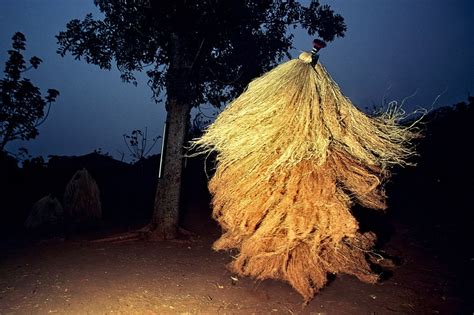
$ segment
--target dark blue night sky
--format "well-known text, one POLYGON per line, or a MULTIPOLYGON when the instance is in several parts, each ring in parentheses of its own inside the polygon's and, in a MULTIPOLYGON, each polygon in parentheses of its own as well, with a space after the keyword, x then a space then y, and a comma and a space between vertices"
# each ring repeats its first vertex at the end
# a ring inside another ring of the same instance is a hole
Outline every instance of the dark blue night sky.
MULTIPOLYGON (((362 108, 381 104, 383 96, 388 100, 400 100, 418 90, 417 94, 405 103, 408 111, 421 107, 430 108, 435 98, 447 88, 435 106, 450 105, 467 99, 467 95, 474 92, 474 1, 466 0, 323 0, 345 18, 348 29, 345 37, 330 44, 321 54, 321 60, 346 95, 362 108)), ((82 18, 89 12, 100 18, 100 13, 90 0, 0 0, 0 63, 3 68, 14 32, 21 31, 27 36, 27 57, 35 55, 43 59, 43 63, 38 70, 27 73, 28 77, 45 92, 49 88, 58 89, 61 94, 51 111, 50 117, 40 129, 40 137, 27 143, 13 143, 10 147, 26 146, 32 155, 82 155, 99 148, 117 157, 117 150, 126 152, 121 134, 147 127, 151 136, 160 135, 165 116, 164 105, 154 103, 144 75, 137 76, 141 79, 138 87, 121 82, 118 71, 104 71, 83 61, 76 61, 70 56, 63 58, 56 54, 56 40, 54 36, 64 29, 67 22, 75 18, 82 18)), ((312 38, 296 29, 293 56, 297 56, 299 50, 309 50, 312 38)), ((153 153, 160 152, 157 145, 153 153)))

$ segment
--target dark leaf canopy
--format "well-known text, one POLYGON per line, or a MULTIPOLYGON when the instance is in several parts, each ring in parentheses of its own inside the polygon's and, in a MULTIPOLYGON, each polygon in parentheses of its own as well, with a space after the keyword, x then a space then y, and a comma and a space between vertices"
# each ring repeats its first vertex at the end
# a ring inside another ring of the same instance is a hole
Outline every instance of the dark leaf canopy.
POLYGON ((39 58, 35 56, 31 58, 30 59, 30 63, 33 68, 37 69, 40 64, 41 64, 42 60, 39 58))
POLYGON ((103 20, 94 20, 91 14, 82 19, 68 22, 66 30, 57 35, 59 47, 58 52, 63 56, 69 52, 77 59, 83 58, 90 63, 109 70, 115 62, 125 81, 134 82, 133 71, 146 71, 150 79, 149 84, 156 98, 165 88, 169 96, 179 97, 195 106, 208 102, 219 107, 242 91, 251 79, 270 69, 285 57, 291 47, 292 37, 288 28, 299 26, 307 30, 309 35, 317 35, 326 41, 331 41, 336 37, 344 35, 345 25, 342 17, 334 13, 331 8, 314 0, 306 7, 294 0, 264 1, 257 0, 235 1, 213 0, 191 1, 182 0, 174 1, 142 0, 129 1, 121 0, 94 0, 105 16, 103 20))
POLYGON ((23 54, 26 44, 26 39, 24 35, 18 32, 12 38, 12 49, 8 51, 9 57, 5 64, 4 78, 0 80, 0 151, 4 150, 6 144, 16 139, 27 140, 35 138, 38 134, 37 127, 46 120, 51 103, 54 102, 59 93, 57 90, 49 89, 45 98, 41 94, 40 89, 33 84, 29 79, 22 77, 23 73, 32 68, 37 69, 42 60, 35 56, 30 59, 31 66, 27 68, 23 54))

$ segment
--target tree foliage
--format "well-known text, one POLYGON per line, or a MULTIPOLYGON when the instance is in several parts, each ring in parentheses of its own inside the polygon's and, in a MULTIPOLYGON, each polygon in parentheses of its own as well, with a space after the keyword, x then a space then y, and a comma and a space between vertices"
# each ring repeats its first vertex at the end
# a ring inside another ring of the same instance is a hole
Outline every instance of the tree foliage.
POLYGON ((12 49, 8 51, 9 57, 5 64, 4 77, 0 82, 0 151, 5 150, 6 144, 14 140, 28 140, 33 139, 38 135, 38 131, 37 127, 45 121, 49 113, 51 105, 59 94, 57 90, 48 88, 46 97, 42 96, 39 88, 34 85, 29 79, 23 77, 23 73, 31 69, 37 69, 42 61, 39 57, 33 56, 29 61, 30 66, 27 66, 23 53, 26 48, 26 37, 21 33, 17 31, 12 38, 12 49))
POLYGON ((149 77, 149 83, 158 101, 160 93, 166 88, 169 96, 172 89, 178 89, 177 93, 187 102, 195 106, 206 103, 219 106, 227 102, 241 92, 251 79, 268 70, 285 57, 291 47, 293 36, 289 31, 290 27, 302 26, 311 35, 317 34, 326 41, 331 41, 337 36, 344 36, 345 25, 341 16, 335 13, 326 5, 320 5, 318 1, 312 1, 307 8, 296 1, 259 1, 255 0, 239 1, 206 0, 202 1, 145 1, 95 0, 94 2, 105 15, 104 20, 95 20, 90 13, 82 21, 77 19, 70 21, 67 25, 67 29, 57 36, 59 46, 58 53, 64 55, 69 52, 77 59, 83 58, 89 63, 95 64, 105 69, 110 69, 115 61, 123 80, 136 83, 133 71, 145 70, 149 77))

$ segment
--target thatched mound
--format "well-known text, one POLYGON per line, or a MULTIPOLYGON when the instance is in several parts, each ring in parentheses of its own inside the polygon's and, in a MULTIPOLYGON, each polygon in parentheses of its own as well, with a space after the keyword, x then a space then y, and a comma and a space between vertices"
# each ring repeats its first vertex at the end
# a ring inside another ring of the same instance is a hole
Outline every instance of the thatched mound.
POLYGON ((349 273, 368 283, 377 280, 366 261, 366 255, 376 241, 372 233, 359 234, 358 223, 351 213, 351 206, 355 201, 366 207, 377 209, 385 209, 385 195, 381 184, 389 175, 388 169, 395 164, 403 164, 413 152, 407 143, 417 135, 408 128, 399 126, 397 122, 401 117, 400 109, 393 107, 380 117, 371 117, 361 112, 345 97, 322 65, 310 66, 310 54, 304 53, 299 58, 283 64, 250 83, 246 91, 226 108, 201 138, 194 141, 192 147, 202 153, 217 151, 217 170, 209 185, 213 198, 213 215, 225 232, 214 245, 215 249, 237 249, 239 254, 229 267, 236 273, 262 279, 270 278, 286 280, 308 301, 326 284, 328 273, 349 273))
POLYGON ((63 221, 63 209, 58 199, 50 195, 43 197, 34 204, 30 213, 28 217, 25 222, 25 228, 29 230, 37 230, 41 229, 44 230, 49 229, 60 226, 63 221))
POLYGON ((64 197, 64 211, 66 220, 70 224, 83 224, 92 223, 102 218, 102 212, 99 189, 95 180, 94 180, 86 169, 81 170, 76 172, 66 187, 64 197))

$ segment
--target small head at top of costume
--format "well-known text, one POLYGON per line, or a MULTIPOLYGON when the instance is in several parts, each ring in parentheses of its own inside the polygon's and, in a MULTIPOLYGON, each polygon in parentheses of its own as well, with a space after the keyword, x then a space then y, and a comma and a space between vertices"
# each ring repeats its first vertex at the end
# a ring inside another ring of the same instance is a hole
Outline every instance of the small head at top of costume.
POLYGON ((313 67, 317 64, 319 57, 318 53, 322 48, 326 47, 326 43, 323 41, 319 39, 314 39, 313 42, 313 47, 311 51, 311 53, 305 52, 304 52, 299 55, 299 59, 305 62, 306 63, 310 63, 313 67))

